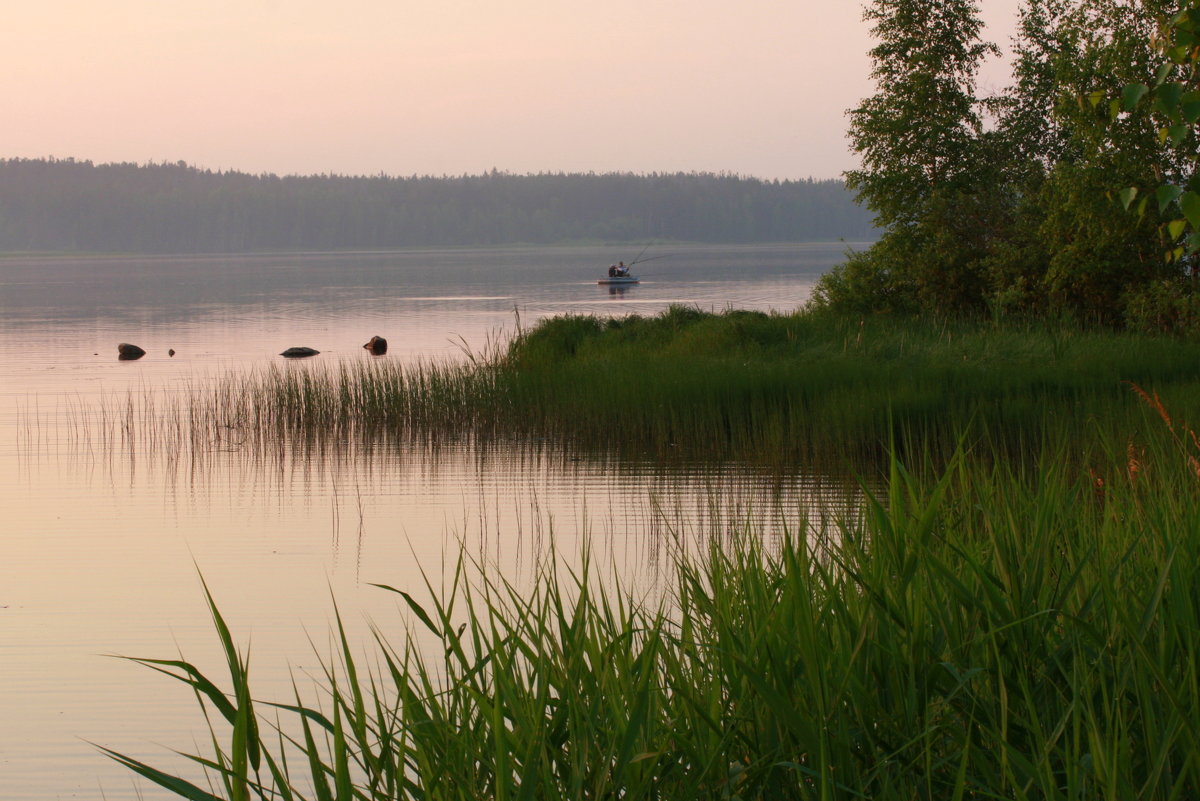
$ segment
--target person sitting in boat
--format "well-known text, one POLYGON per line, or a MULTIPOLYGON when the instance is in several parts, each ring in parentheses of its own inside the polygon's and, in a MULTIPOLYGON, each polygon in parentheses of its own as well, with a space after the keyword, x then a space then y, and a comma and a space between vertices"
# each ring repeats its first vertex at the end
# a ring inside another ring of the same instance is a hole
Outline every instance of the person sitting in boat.
POLYGON ((624 262, 620 261, 616 269, 616 275, 619 277, 624 277, 628 276, 629 272, 629 268, 625 266, 624 262))
POLYGON ((608 276, 611 278, 616 277, 617 273, 617 265, 611 265, 608 269, 608 276))

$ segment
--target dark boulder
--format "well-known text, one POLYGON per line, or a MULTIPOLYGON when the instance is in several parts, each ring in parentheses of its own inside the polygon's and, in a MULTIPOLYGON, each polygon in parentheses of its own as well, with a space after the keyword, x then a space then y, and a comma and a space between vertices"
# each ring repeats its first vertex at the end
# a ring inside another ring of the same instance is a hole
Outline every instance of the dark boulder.
POLYGON ((279 354, 287 358, 303 358, 317 355, 320 352, 310 347, 291 347, 279 354))
POLYGON ((142 358, 146 353, 141 347, 127 343, 121 343, 117 346, 119 360, 134 360, 142 358))
POLYGON ((386 353, 388 347, 387 340, 378 336, 373 336, 363 347, 375 355, 381 355, 386 353))

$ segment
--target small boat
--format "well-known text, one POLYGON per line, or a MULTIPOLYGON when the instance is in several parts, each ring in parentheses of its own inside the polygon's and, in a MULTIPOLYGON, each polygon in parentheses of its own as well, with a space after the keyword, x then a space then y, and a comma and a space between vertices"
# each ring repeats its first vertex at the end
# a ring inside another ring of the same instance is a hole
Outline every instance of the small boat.
POLYGON ((640 280, 639 276, 629 275, 617 276, 602 278, 596 282, 600 285, 621 285, 638 284, 640 280))

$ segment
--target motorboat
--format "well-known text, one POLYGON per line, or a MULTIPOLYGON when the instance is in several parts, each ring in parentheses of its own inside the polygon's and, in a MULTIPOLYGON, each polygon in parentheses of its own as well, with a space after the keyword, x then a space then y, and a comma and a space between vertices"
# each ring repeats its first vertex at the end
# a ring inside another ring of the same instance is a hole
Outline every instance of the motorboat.
POLYGON ((646 245, 634 260, 627 264, 623 261, 613 265, 608 270, 608 277, 597 281, 599 285, 620 286, 634 285, 640 283, 640 277, 631 273, 631 268, 636 264, 668 257, 665 255, 643 258, 645 251, 650 245, 646 245))

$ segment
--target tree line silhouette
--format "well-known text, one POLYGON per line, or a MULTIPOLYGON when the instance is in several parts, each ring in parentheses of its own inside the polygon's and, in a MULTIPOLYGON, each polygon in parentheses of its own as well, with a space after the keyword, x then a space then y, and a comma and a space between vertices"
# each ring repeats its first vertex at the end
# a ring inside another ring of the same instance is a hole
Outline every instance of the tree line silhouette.
POLYGON ((857 205, 841 180, 768 180, 713 173, 595 174, 548 173, 521 175, 499 172, 451 177, 409 176, 274 175, 200 169, 181 162, 170 164, 94 163, 54 158, 0 160, 0 251, 167 252, 243 252, 261 250, 325 250, 403 247, 665 240, 725 243, 792 241, 866 240, 875 238, 869 213, 857 205))

